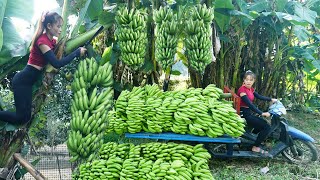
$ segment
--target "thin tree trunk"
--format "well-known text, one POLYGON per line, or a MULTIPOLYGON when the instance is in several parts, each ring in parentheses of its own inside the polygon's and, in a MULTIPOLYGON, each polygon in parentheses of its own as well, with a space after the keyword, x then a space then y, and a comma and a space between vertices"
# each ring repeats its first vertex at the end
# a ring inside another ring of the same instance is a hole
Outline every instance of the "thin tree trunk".
POLYGON ((223 41, 221 44, 221 49, 219 55, 220 55, 219 58, 220 56, 219 61, 219 71, 218 69, 219 74, 218 83, 218 87, 224 87, 225 81, 224 75, 225 67, 224 65, 225 61, 225 50, 224 52, 225 48, 225 44, 223 41))
POLYGON ((241 56, 242 48, 243 46, 241 45, 241 41, 240 39, 242 38, 239 38, 239 40, 237 45, 238 49, 237 47, 234 60, 235 65, 234 66, 232 79, 232 83, 231 86, 233 87, 237 87, 239 80, 239 74, 238 74, 240 70, 239 68, 242 61, 241 56))
POLYGON ((67 33, 67 28, 68 22, 67 24, 69 13, 69 9, 68 11, 70 4, 70 0, 64 0, 62 12, 62 17, 65 22, 64 22, 62 26, 62 30, 60 35, 58 39, 61 40, 61 39, 66 37, 67 33))

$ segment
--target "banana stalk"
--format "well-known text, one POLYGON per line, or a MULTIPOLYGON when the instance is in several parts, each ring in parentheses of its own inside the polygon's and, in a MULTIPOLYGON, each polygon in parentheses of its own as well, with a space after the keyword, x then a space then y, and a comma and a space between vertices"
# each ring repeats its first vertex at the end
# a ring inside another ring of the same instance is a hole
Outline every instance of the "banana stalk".
POLYGON ((71 52, 80 46, 85 44, 85 42, 89 40, 95 33, 99 28, 98 26, 97 28, 95 28, 80 35, 75 38, 68 41, 67 40, 65 50, 66 54, 72 53, 71 52))
POLYGON ((70 1, 69 0, 65 0, 63 6, 62 12, 62 16, 64 20, 65 21, 66 21, 64 24, 63 22, 62 30, 60 35, 58 39, 60 40, 61 39, 65 37, 66 37, 67 33, 67 27, 68 23, 67 22, 68 18, 69 14, 70 14, 68 10, 70 5, 70 1))

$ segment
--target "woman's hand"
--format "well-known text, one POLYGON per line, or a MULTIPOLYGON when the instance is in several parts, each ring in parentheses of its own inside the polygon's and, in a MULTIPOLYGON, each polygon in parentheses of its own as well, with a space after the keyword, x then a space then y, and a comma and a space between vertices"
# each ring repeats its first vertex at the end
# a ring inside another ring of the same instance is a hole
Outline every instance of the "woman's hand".
POLYGON ((271 101, 273 103, 277 102, 279 100, 275 99, 272 98, 271 101))
POLYGON ((84 47, 80 47, 80 55, 81 57, 85 56, 87 49, 84 47))
POLYGON ((265 112, 261 114, 263 117, 270 117, 271 114, 269 112, 265 112))

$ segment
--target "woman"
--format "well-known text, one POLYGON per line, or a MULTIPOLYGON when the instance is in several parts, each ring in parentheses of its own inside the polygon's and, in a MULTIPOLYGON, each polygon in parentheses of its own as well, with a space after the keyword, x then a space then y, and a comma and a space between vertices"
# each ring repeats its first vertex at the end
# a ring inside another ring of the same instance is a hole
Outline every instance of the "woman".
POLYGON ((28 62, 25 68, 14 76, 12 83, 16 112, 0 111, 0 120, 14 124, 24 124, 28 122, 31 117, 32 101, 32 86, 38 79, 41 75, 41 72, 46 64, 50 63, 54 68, 59 68, 71 62, 74 58, 79 57, 84 55, 86 51, 86 48, 80 47, 76 50, 65 57, 59 60, 55 56, 53 51, 56 44, 56 40, 52 37, 57 37, 60 35, 63 22, 62 17, 58 14, 54 12, 43 14, 38 24, 38 27, 34 36, 32 40, 30 54, 28 62))
POLYGON ((256 79, 255 75, 252 71, 248 70, 244 75, 243 81, 243 85, 238 89, 238 93, 237 94, 241 97, 240 104, 240 109, 242 113, 241 115, 245 118, 247 123, 249 126, 254 128, 254 132, 258 134, 257 138, 252 148, 252 151, 258 153, 267 154, 268 152, 260 147, 262 142, 266 139, 269 133, 271 128, 269 124, 262 118, 254 115, 253 112, 265 117, 269 117, 271 113, 267 112, 263 112, 256 107, 252 102, 253 102, 255 97, 261 100, 268 101, 272 101, 273 103, 277 101, 277 99, 274 99, 260 95, 255 91, 253 87, 252 87, 256 79))

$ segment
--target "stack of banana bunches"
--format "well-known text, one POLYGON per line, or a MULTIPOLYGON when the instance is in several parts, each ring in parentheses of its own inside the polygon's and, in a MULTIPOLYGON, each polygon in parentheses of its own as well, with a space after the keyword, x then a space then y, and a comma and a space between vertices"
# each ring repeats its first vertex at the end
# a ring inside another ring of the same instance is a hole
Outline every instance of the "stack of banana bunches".
POLYGON ((118 135, 126 132, 135 133, 143 131, 152 133, 171 132, 182 134, 189 134, 201 136, 217 137, 226 134, 236 138, 243 134, 245 125, 245 120, 238 115, 232 105, 232 102, 224 100, 222 90, 211 84, 204 89, 200 88, 190 88, 186 90, 172 91, 162 92, 157 85, 147 85, 143 87, 135 87, 131 91, 122 91, 115 104, 115 108, 108 113, 109 124, 107 132, 115 131, 118 135))
POLYGON ((79 166, 78 173, 73 174, 73 179, 85 180, 86 179, 125 180, 195 180, 210 180, 214 179, 209 169, 208 162, 211 156, 203 146, 202 143, 194 146, 184 144, 151 142, 146 144, 134 145, 129 143, 119 144, 112 142, 103 144, 99 152, 99 158, 90 162, 84 163, 79 166))
POLYGON ((68 149, 72 157, 71 162, 80 159, 89 160, 93 160, 96 151, 100 148, 103 143, 103 137, 105 133, 107 125, 107 114, 113 103, 113 84, 112 65, 106 63, 103 65, 99 65, 94 58, 88 58, 80 62, 74 76, 74 80, 71 85, 73 94, 71 105, 72 118, 70 123, 71 127, 67 142, 68 149))

